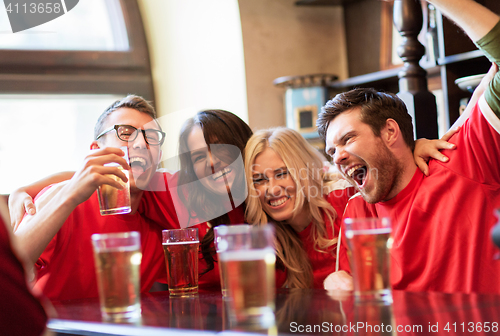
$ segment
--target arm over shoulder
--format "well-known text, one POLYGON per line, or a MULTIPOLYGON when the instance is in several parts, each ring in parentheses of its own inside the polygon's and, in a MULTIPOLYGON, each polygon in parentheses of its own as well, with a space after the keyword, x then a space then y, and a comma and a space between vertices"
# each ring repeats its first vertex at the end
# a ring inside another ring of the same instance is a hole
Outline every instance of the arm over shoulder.
MULTIPOLYGON (((482 38, 480 40, 476 41, 476 45, 481 49, 491 62, 495 63, 499 66, 500 62, 500 20, 493 29, 486 35, 482 38)), ((486 101, 495 114, 500 118, 500 74, 497 72, 489 84, 484 94, 486 101)))

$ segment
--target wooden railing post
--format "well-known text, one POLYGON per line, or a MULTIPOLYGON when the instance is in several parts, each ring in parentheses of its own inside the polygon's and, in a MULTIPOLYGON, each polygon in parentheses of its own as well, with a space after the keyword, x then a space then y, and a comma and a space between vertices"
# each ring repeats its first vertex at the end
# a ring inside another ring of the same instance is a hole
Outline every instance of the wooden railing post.
POLYGON ((419 65, 419 61, 425 53, 425 47, 418 41, 418 34, 422 28, 423 20, 421 2, 418 0, 394 0, 393 18, 395 26, 403 38, 403 42, 398 48, 398 54, 404 62, 404 68, 399 74, 399 91, 398 96, 404 101, 408 109, 413 118, 415 135, 418 139, 423 137, 434 139, 438 137, 437 113, 436 99, 434 95, 428 91, 427 80, 427 72, 419 65))

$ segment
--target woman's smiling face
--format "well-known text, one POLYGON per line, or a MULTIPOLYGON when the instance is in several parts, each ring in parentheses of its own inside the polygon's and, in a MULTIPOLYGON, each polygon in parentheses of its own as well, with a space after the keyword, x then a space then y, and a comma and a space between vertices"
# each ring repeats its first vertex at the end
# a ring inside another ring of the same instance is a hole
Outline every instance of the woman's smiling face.
POLYGON ((293 216, 293 211, 296 199, 296 185, 286 165, 278 154, 272 149, 268 147, 256 157, 252 169, 253 183, 256 190, 263 209, 268 215, 276 221, 289 221, 293 216))
POLYGON ((206 143, 203 132, 200 126, 196 125, 192 129, 187 139, 187 143, 190 153, 191 161, 193 165, 193 169, 198 179, 208 191, 218 194, 227 194, 231 188, 234 181, 236 173, 230 165, 233 162, 224 162, 219 155, 214 155, 214 149, 221 149, 220 147, 225 145, 217 144, 211 145, 210 152, 206 143))

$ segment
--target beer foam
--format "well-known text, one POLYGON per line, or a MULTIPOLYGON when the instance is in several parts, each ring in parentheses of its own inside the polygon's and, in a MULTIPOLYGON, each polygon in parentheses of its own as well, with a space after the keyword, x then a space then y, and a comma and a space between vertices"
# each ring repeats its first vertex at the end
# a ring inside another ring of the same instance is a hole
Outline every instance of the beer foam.
POLYGON ((270 255, 275 255, 275 251, 270 248, 265 248, 267 249, 249 250, 226 251, 219 254, 221 261, 244 261, 261 260, 265 260, 270 255))
POLYGON ((391 228, 380 228, 378 229, 374 229, 354 230, 347 230, 349 231, 353 234, 351 235, 371 235, 384 234, 391 233, 391 228))
POLYGON ((120 246, 116 247, 100 247, 97 249, 96 250, 97 253, 116 252, 123 252, 136 251, 140 252, 140 246, 120 246))
POLYGON ((195 244, 199 244, 199 241, 184 241, 182 242, 175 242, 163 243, 164 246, 177 245, 182 245, 195 244))

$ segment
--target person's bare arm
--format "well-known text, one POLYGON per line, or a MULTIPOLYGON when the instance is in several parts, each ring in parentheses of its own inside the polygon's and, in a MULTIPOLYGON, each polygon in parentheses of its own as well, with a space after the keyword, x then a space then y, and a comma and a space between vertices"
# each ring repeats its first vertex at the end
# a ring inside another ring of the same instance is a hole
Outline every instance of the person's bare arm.
POLYGON ((44 188, 52 184, 59 183, 72 178, 75 172, 61 172, 49 176, 26 186, 18 188, 11 193, 8 201, 11 224, 13 231, 16 231, 25 214, 34 215, 36 212, 36 208, 33 202, 34 197, 44 188))
POLYGON ((498 64, 493 63, 489 70, 487 74, 483 78, 478 86, 475 90, 471 98, 468 103, 466 108, 462 114, 455 122, 450 129, 456 129, 461 126, 462 126, 465 121, 469 116, 472 110, 476 104, 480 96, 484 93, 492 79, 498 71, 498 64))
POLYGON ((38 210, 36 216, 26 216, 15 232, 18 241, 30 262, 35 263, 49 243, 59 230, 76 206, 86 200, 94 193, 98 186, 105 184, 121 189, 121 185, 112 178, 106 175, 113 174, 127 182, 127 176, 116 166, 106 166, 104 165, 113 162, 119 163, 125 170, 130 168, 123 156, 123 152, 118 148, 109 148, 100 149, 87 156, 81 169, 77 171, 71 180, 54 186, 45 193, 35 202, 38 210))
MULTIPOLYGON (((474 41, 478 41, 486 35, 495 27, 499 20, 499 16, 483 6, 472 0, 427 0, 434 5, 446 16, 452 20, 462 28, 469 36, 474 41)), ((438 152, 439 149, 454 148, 445 142, 434 140, 435 142, 425 139, 419 139, 416 144, 416 148, 414 152, 414 158, 417 166, 428 176, 428 169, 427 162, 431 157, 445 162, 449 159, 438 152)), ((481 95, 482 95, 498 70, 498 67, 494 64, 474 92, 465 111, 461 116, 453 125, 441 140, 447 141, 459 128, 469 116, 472 109, 481 95)))
POLYGON ((464 30, 473 41, 477 41, 483 37, 498 23, 499 19, 498 15, 497 15, 487 8, 473 0, 427 0, 437 7, 443 14, 452 20, 464 30))
POLYGON ((471 97, 465 110, 459 118, 455 122, 448 131, 440 140, 429 140, 424 138, 416 140, 416 145, 414 153, 414 158, 415 162, 421 171, 427 176, 428 174, 428 161, 432 158, 444 162, 448 162, 448 157, 440 153, 440 149, 453 149, 456 147, 454 144, 447 142, 451 137, 454 134, 459 131, 461 127, 470 114, 477 102, 479 98, 484 92, 495 75, 498 71, 498 66, 493 62, 489 71, 483 78, 471 97))

